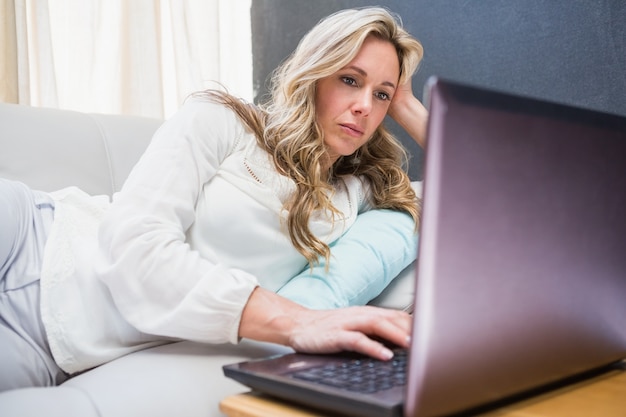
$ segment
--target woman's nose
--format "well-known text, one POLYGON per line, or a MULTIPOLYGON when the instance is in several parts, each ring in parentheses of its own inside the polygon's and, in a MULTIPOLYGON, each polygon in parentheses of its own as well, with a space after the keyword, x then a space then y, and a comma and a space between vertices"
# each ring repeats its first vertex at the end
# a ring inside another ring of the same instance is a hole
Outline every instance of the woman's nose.
POLYGON ((366 116, 370 113, 372 106, 372 93, 362 90, 355 98, 355 100, 352 106, 352 111, 354 114, 358 114, 362 116, 366 116))

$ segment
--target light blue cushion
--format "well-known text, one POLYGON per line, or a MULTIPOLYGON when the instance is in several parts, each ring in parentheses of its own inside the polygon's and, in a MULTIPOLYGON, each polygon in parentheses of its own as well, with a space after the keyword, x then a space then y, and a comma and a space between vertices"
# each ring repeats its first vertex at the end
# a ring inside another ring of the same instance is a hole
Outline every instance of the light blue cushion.
POLYGON ((307 307, 315 309, 326 309, 365 304, 379 295, 395 277, 412 264, 416 257, 418 240, 413 219, 407 213, 389 210, 376 209, 360 214, 352 227, 342 236, 330 245, 331 257, 328 272, 326 270, 326 262, 324 258, 319 258, 319 264, 312 269, 308 267, 292 279, 279 290, 279 294, 307 307))

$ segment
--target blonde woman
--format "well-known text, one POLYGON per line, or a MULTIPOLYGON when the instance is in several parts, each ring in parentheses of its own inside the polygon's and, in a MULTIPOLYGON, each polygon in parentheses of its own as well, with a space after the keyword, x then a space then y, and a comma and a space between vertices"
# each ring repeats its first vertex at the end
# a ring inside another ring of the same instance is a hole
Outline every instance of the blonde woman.
POLYGON ((304 352, 356 351, 385 360, 393 355, 378 339, 404 346, 408 345, 411 318, 404 312, 351 304, 363 304, 383 290, 385 279, 344 276, 345 271, 360 260, 339 260, 343 243, 357 231, 379 225, 388 236, 404 238, 383 246, 399 269, 415 258, 415 230, 419 217, 419 202, 404 171, 405 154, 401 146, 381 124, 388 113, 421 145, 424 140, 426 111, 410 90, 410 79, 422 57, 422 46, 401 27, 398 19, 381 7, 341 11, 323 20, 306 35, 290 58, 274 74, 271 101, 257 108, 218 90, 193 95, 161 128, 111 204, 73 188, 46 195, 26 189, 23 185, 0 180, 0 207, 10 219, 16 205, 32 208, 13 223, 29 225, 2 237, 3 290, 13 298, 0 306, 3 322, 0 332, 4 353, 0 388, 61 383, 67 377, 134 351, 169 341, 184 339, 210 343, 239 342, 240 337, 282 344, 304 352), (23 283, 14 280, 35 252, 41 276, 23 283), (32 330, 7 318, 16 311, 32 311, 32 330), (322 301, 343 290, 352 295, 328 308, 322 301), (9 360, 23 353, 26 345, 33 353, 33 364, 9 360), (386 233, 385 224, 397 228, 386 233), (343 264, 343 274, 333 268, 343 264))

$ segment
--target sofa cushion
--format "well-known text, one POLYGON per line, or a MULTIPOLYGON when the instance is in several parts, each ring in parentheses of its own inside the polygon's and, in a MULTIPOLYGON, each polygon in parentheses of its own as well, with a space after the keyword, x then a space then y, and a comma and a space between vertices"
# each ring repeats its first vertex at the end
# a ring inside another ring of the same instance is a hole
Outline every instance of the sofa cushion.
MULTIPOLYGON (((417 252, 417 236, 413 219, 406 213, 390 210, 371 210, 359 215, 355 223, 336 241, 330 244, 332 256, 329 263, 324 257, 319 257, 318 263, 311 268, 307 267, 303 272, 293 278, 278 291, 279 294, 310 308, 319 309, 327 309, 343 307, 351 305, 362 305, 379 295, 394 278, 415 259, 417 252)), ((406 305, 394 304, 394 308, 405 309, 406 305)), ((387 304, 391 305, 389 295, 387 304)))
POLYGON ((40 388, 27 388, 9 391, 0 393, 0 415, 7 417, 70 417, 74 416, 79 417, 100 417, 99 413, 87 394, 83 392, 81 388, 66 386, 58 386, 60 387, 40 388))
POLYGON ((74 388, 85 393, 96 407, 100 417, 136 417, 140 416, 161 417, 169 417, 178 415, 203 417, 221 415, 218 408, 220 401, 226 396, 247 391, 246 387, 223 376, 222 365, 281 353, 289 353, 291 349, 281 346, 244 340, 240 344, 208 345, 190 342, 180 342, 164 345, 141 351, 125 356, 68 380, 62 387, 74 388))

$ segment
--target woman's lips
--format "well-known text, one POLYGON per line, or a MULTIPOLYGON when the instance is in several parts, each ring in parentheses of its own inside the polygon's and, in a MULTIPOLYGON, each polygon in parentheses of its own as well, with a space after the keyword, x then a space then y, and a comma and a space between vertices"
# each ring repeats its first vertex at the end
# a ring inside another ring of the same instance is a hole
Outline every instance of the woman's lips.
POLYGON ((363 135, 363 130, 361 129, 357 126, 353 124, 340 124, 340 126, 344 132, 345 132, 350 135, 355 137, 359 137, 363 135))

